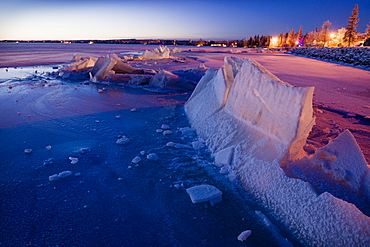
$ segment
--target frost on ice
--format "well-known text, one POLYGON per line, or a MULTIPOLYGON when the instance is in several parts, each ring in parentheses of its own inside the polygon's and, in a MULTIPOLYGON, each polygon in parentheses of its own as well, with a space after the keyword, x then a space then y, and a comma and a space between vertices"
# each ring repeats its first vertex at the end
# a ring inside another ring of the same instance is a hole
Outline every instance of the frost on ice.
POLYGON ((205 185, 207 184, 203 185, 199 185, 186 189, 186 191, 189 195, 192 202, 194 203, 198 203, 205 202, 209 201, 212 207, 213 206, 222 201, 222 192, 217 188, 211 185, 205 185))
MULTIPOLYGON (((221 166, 227 167, 230 181, 239 181, 246 191, 254 196, 256 200, 266 211, 268 215, 294 235, 304 246, 365 246, 370 244, 370 218, 363 214, 357 207, 326 192, 318 194, 310 183, 286 175, 283 171, 290 168, 289 161, 302 159, 307 155, 303 149, 314 122, 312 106, 313 87, 305 88, 294 87, 282 81, 254 61, 227 57, 223 66, 219 70, 209 69, 199 82, 185 106, 185 110, 192 126, 214 154, 216 162, 221 166)), ((358 153, 354 154, 357 158, 345 155, 340 150, 353 149, 351 144, 344 146, 334 141, 326 147, 316 152, 313 161, 324 162, 321 169, 330 170, 331 176, 347 181, 350 185, 366 194, 370 190, 362 188, 369 183, 369 172, 358 153)), ((347 132, 337 138, 346 140, 351 138, 347 132)), ((226 168, 221 171, 226 172, 226 168)))

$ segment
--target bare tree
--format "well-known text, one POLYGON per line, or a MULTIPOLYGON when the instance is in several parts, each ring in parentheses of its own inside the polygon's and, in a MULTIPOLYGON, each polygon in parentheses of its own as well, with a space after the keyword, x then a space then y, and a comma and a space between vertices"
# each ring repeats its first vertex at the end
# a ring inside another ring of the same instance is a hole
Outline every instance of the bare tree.
POLYGON ((320 30, 320 41, 324 42, 323 43, 323 47, 325 47, 327 41, 329 36, 329 27, 333 24, 328 20, 324 22, 320 30))
POLYGON ((365 39, 366 39, 370 38, 370 21, 368 25, 367 23, 367 27, 365 33, 365 39))
POLYGON ((344 41, 347 42, 348 42, 348 46, 352 46, 350 45, 355 41, 356 41, 357 36, 357 32, 356 29, 358 25, 359 19, 358 3, 357 5, 356 3, 352 11, 352 15, 349 18, 348 23, 344 37, 344 41))
POLYGON ((287 40, 287 42, 288 46, 293 47, 295 44, 295 35, 294 28, 292 28, 288 35, 287 40))

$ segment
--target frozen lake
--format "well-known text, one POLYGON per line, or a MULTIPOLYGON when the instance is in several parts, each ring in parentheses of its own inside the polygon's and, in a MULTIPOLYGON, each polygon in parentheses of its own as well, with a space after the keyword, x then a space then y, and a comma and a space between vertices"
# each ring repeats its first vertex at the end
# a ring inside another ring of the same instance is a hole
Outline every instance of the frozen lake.
MULTIPOLYGON (((283 246, 285 242, 281 236, 287 237, 296 245, 300 245, 283 228, 280 236, 268 221, 263 221, 255 211, 260 209, 249 196, 220 173, 206 149, 195 150, 186 146, 176 149, 165 144, 173 142, 191 146, 198 137, 181 134, 180 128, 190 126, 182 108, 190 96, 189 92, 154 93, 142 88, 96 84, 85 81, 76 82, 58 79, 47 73, 56 71, 76 53, 85 56, 101 56, 109 53, 137 55, 157 47, 149 45, 53 44, 0 44, 0 170, 0 226, 3 230, 0 234, 0 245, 9 246, 253 246, 283 246), (211 184, 223 191, 223 201, 212 207, 207 203, 193 204, 186 192, 187 188, 201 184, 211 184), (71 176, 50 183, 48 176, 71 170, 71 176), (164 124, 169 125, 174 134, 166 136, 156 131, 164 124), (243 243, 237 240, 238 235, 245 230, 252 230, 251 236, 243 243), (122 136, 129 138, 129 143, 120 146, 116 142, 122 136), (147 153, 157 153, 158 161, 146 160, 147 153), (136 165, 131 162, 138 155, 142 161, 136 165), (71 164, 70 157, 79 159, 76 164, 71 164), (25 149, 32 149, 32 153, 25 153, 25 149)), ((173 55, 187 58, 178 62, 166 60, 159 61, 139 61, 132 65, 148 69, 165 69, 171 71, 191 69, 201 64, 219 69, 225 56, 255 59, 281 79, 295 86, 315 86, 314 107, 317 122, 308 140, 319 148, 345 129, 350 129, 359 143, 367 159, 369 159, 369 124, 366 118, 370 113, 368 87, 369 72, 354 68, 286 54, 236 53, 239 48, 177 47, 183 49, 182 53, 173 55)))
POLYGON ((55 65, 43 66, 17 67, 1 68, 0 100, 1 104, 0 135, 0 199, 1 203, 0 224, 0 245, 7 246, 281 246, 279 235, 254 213, 259 210, 247 196, 218 172, 207 150, 181 149, 165 146, 169 141, 189 145, 198 137, 183 135, 178 128, 190 126, 182 108, 190 94, 182 92, 169 94, 152 93, 141 89, 69 82, 55 79, 45 72, 55 70, 55 65), (223 201, 212 207, 207 203, 193 204, 185 189, 198 184, 211 184, 223 191, 223 201), (71 170, 72 175, 54 182, 49 182, 49 176, 71 170), (237 236, 248 228, 253 233, 245 243, 237 241, 237 236), (174 134, 166 136, 156 131, 164 124, 169 125, 174 134), (131 141, 124 145, 117 145, 116 140, 122 136, 128 137, 131 141), (157 153, 158 161, 146 160, 147 153, 157 153), (130 161, 138 155, 143 160, 136 165, 130 161), (69 157, 78 158, 78 163, 72 165, 69 157), (32 153, 25 153, 25 149, 32 149, 32 153))

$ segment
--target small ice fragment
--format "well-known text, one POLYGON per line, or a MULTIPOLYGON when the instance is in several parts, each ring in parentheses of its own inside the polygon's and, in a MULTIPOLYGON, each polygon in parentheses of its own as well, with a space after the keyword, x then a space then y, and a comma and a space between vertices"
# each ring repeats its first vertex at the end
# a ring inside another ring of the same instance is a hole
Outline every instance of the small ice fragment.
POLYGON ((174 187, 178 189, 179 187, 180 189, 180 184, 175 184, 174 187))
POLYGON ((163 131, 163 129, 157 129, 156 132, 158 133, 162 133, 163 131))
POLYGON ((54 174, 54 175, 49 176, 49 181, 51 182, 59 180, 59 178, 58 174, 54 174))
POLYGON ((169 142, 165 145, 168 147, 172 147, 176 144, 173 142, 169 142))
POLYGON ((77 177, 81 176, 81 174, 82 173, 78 172, 76 173, 75 174, 76 178, 77 177))
POLYGON ((136 108, 133 108, 129 111, 134 112, 138 111, 137 110, 136 108))
POLYGON ((165 130, 164 132, 163 130, 163 135, 171 135, 174 133, 170 130, 165 130))
POLYGON ((27 154, 30 154, 32 151, 32 149, 26 149, 23 151, 27 154))
POLYGON ((189 195, 192 202, 195 203, 207 202, 208 201, 210 202, 211 206, 213 206, 217 203, 221 202, 222 200, 222 193, 219 189, 214 186, 205 184, 206 185, 202 185, 194 186, 190 188, 186 189, 186 191, 189 195))
POLYGON ((169 130, 170 128, 170 126, 165 124, 164 124, 160 127, 165 130, 169 130))
POLYGON ((98 89, 98 93, 103 93, 103 90, 102 89, 98 89))
POLYGON ((188 145, 177 143, 175 143, 174 146, 174 148, 181 149, 191 149, 193 148, 188 145))
POLYGON ((120 119, 122 117, 119 115, 114 116, 118 119, 120 119))
POLYGON ((183 135, 188 136, 194 136, 195 134, 195 130, 189 127, 183 127, 185 128, 181 128, 179 129, 183 135))
POLYGON ((145 154, 145 150, 143 150, 139 152, 141 153, 139 154, 144 155, 145 154))
POLYGON ((49 152, 51 149, 51 145, 49 145, 45 147, 49 152))
POLYGON ((223 166, 220 170, 220 173, 224 175, 228 174, 229 172, 228 167, 227 166, 223 166))
POLYGON ((116 144, 122 145, 126 144, 131 140, 125 136, 124 136, 120 138, 116 141, 116 144))
POLYGON ((203 142, 199 141, 196 141, 192 142, 192 145, 195 150, 199 150, 203 148, 204 148, 204 146, 203 142))
POLYGON ((73 174, 72 173, 71 171, 62 171, 64 172, 60 172, 58 175, 59 178, 64 178, 73 174))
POLYGON ((120 177, 119 176, 118 181, 122 181, 124 179, 120 177))
POLYGON ((150 153, 147 155, 147 159, 150 160, 154 161, 158 160, 158 155, 155 153, 150 153))
POLYGON ((141 158, 138 156, 136 156, 132 161, 132 163, 137 164, 141 161, 141 158))
POLYGON ((71 164, 75 164, 78 163, 78 158, 73 157, 69 157, 69 160, 71 160, 71 164))
POLYGON ((238 238, 237 238, 238 240, 243 242, 244 241, 251 235, 251 230, 246 230, 239 234, 238 238))
POLYGON ((133 166, 128 166, 128 169, 131 169, 132 167, 133 166))
POLYGON ((99 120, 95 120, 96 123, 99 123, 101 121, 99 120))
POLYGON ((44 166, 48 166, 54 164, 54 162, 53 158, 48 158, 50 159, 45 160, 43 164, 44 166))

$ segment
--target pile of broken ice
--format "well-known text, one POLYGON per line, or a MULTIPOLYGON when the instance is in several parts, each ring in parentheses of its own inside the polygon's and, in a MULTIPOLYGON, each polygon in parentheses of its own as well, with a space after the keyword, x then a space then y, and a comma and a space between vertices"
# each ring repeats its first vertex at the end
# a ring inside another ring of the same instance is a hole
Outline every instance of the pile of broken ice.
MULTIPOLYGON (((314 123, 312 106, 313 88, 297 88, 281 81, 256 62, 226 56, 224 65, 218 70, 210 68, 200 81, 185 106, 186 113, 192 126, 214 154, 216 163, 227 167, 231 181, 238 181, 264 209, 265 213, 275 222, 287 230, 305 246, 370 246, 370 218, 365 215, 355 206, 326 192, 318 194, 310 183, 286 175, 283 169, 289 170, 289 161, 303 159, 306 154, 303 150, 308 135, 314 123)), ((340 160, 344 157, 338 154, 344 151, 336 152, 338 146, 345 146, 348 152, 359 149, 355 142, 331 145, 318 151, 312 159, 312 169, 321 169, 319 159, 329 165, 335 160, 331 178, 345 181, 356 189, 358 193, 369 197, 370 174, 368 166, 354 162, 350 165, 343 166, 351 160, 351 155, 344 155, 347 160, 340 160)), ((338 137, 337 142, 348 142, 350 132, 345 132, 345 138, 338 137)))
MULTIPOLYGON (((79 55, 74 55, 70 63, 60 70, 59 74, 62 78, 77 79, 83 80, 89 77, 92 82, 98 82, 104 80, 112 82, 121 82, 133 85, 146 85, 148 84, 160 88, 192 90, 194 89, 197 81, 188 78, 184 78, 166 70, 161 70, 157 71, 150 69, 142 69, 133 67, 126 62, 127 57, 121 58, 113 53, 97 58, 89 56, 90 57, 82 57, 79 55)), ((160 46, 152 51, 146 50, 144 54, 134 59, 139 60, 145 60, 170 58, 170 49, 165 46, 160 46)), ((186 71, 193 73, 195 77, 199 74, 204 74, 205 66, 186 71)))

